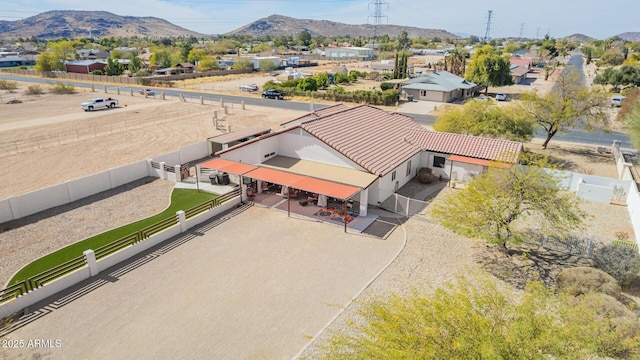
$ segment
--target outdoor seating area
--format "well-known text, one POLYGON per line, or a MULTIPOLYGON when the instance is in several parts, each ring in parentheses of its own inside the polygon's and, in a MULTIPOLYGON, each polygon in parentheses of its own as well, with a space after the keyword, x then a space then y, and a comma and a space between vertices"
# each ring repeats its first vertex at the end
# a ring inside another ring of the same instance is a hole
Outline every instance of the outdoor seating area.
POLYGON ((250 200, 255 204, 288 212, 299 216, 303 216, 314 220, 333 224, 343 226, 346 219, 348 229, 359 232, 363 231, 372 223, 376 220, 377 216, 374 215, 362 216, 355 210, 359 208, 359 203, 349 200, 345 203, 343 200, 332 198, 322 195, 312 193, 297 189, 285 189, 283 196, 282 186, 263 182, 263 191, 259 193, 255 191, 257 187, 255 183, 249 186, 248 192, 250 200), (290 193, 290 199, 287 198, 287 193, 290 193))

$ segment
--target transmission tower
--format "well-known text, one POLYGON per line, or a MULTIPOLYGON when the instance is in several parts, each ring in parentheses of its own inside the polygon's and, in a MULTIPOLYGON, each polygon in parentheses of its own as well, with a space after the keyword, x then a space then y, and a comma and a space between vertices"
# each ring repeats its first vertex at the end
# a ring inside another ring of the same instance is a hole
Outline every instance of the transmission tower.
POLYGON ((540 28, 538 26, 536 33, 536 39, 539 39, 540 28))
POLYGON ((491 27, 492 17, 493 11, 489 9, 488 14, 486 29, 484 39, 484 43, 487 43, 490 38, 491 27))
POLYGON ((525 23, 521 23, 520 27, 519 38, 522 39, 524 38, 524 29, 525 23))
POLYGON ((367 21, 371 18, 373 19, 374 31, 374 42, 378 35, 378 29, 382 22, 383 17, 388 21, 388 17, 381 12, 385 6, 388 11, 389 7, 389 3, 385 1, 379 0, 374 0, 369 3, 368 9, 371 9, 372 6, 374 10, 372 14, 368 16, 367 21))

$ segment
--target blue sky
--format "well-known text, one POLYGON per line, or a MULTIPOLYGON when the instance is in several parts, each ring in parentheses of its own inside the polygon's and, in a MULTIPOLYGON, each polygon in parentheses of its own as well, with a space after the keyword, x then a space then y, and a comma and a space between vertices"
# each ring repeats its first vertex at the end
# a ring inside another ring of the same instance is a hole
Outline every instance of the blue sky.
MULTIPOLYGON (((383 23, 447 30, 454 33, 464 33, 484 36, 488 11, 493 10, 491 37, 519 36, 522 25, 524 37, 541 37, 548 32, 553 38, 579 33, 602 39, 627 31, 640 31, 640 0, 536 0, 532 1, 494 0, 480 1, 474 0, 441 1, 419 0, 387 0, 388 6, 382 6, 383 23)), ((119 15, 159 17, 191 30, 207 34, 220 34, 230 31, 261 18, 274 14, 318 20, 327 20, 355 24, 373 23, 373 0, 211 0, 175 0, 171 1, 155 0, 117 0, 103 1, 81 0, 28 0, 14 1, 0 0, 0 20, 17 20, 51 10, 105 10, 119 15)))

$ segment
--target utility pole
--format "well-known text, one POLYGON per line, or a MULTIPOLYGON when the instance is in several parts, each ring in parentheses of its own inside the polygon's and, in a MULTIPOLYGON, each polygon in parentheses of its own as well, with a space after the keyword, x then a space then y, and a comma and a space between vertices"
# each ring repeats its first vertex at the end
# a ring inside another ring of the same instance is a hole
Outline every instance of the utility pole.
POLYGON ((378 36, 379 27, 382 23, 382 19, 384 18, 388 21, 388 17, 382 11, 385 6, 388 11, 389 7, 389 3, 385 1, 381 0, 374 0, 369 3, 369 9, 373 8, 374 9, 372 14, 368 16, 367 21, 368 23, 370 18, 373 18, 374 32, 374 43, 378 36))
POLYGON ((486 29, 483 42, 486 43, 487 43, 490 38, 491 27, 492 17, 493 11, 491 10, 488 11, 488 16, 487 20, 486 29))
POLYGON ((524 29, 525 23, 521 23, 520 27, 519 38, 521 41, 524 37, 524 29))

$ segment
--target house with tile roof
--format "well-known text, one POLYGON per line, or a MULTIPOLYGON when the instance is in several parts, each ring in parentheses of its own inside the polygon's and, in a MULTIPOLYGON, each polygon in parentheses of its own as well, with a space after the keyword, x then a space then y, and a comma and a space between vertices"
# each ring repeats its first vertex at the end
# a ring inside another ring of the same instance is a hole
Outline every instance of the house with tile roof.
POLYGON ((413 95, 414 100, 422 100, 442 102, 451 102, 460 99, 465 99, 473 96, 474 92, 480 92, 484 87, 467 81, 463 78, 446 71, 434 71, 425 73, 421 76, 401 82, 401 89, 409 95, 413 95))
POLYGON ((421 167, 431 168, 436 176, 463 182, 489 166, 509 166, 516 163, 522 147, 522 143, 498 139, 493 139, 431 131, 414 122, 410 116, 386 111, 369 105, 350 107, 340 104, 314 111, 304 116, 285 123, 282 129, 233 146, 215 153, 229 166, 236 164, 251 165, 253 170, 238 175, 275 183, 293 181, 305 191, 316 185, 329 196, 336 194, 349 194, 348 199, 358 202, 360 215, 367 215, 367 205, 378 205, 414 177, 421 167), (311 185, 305 186, 305 178, 311 185))

